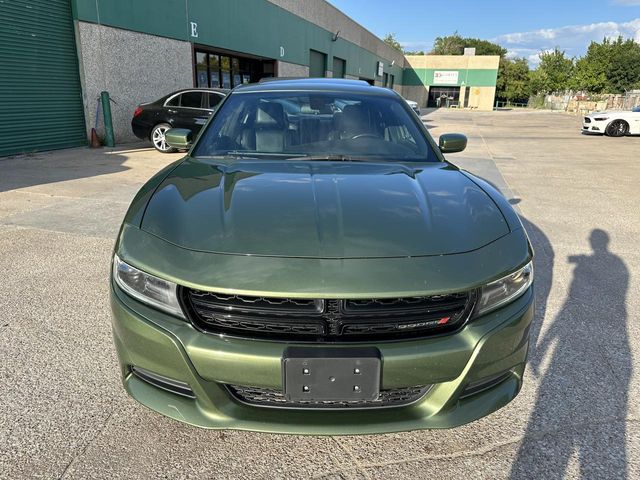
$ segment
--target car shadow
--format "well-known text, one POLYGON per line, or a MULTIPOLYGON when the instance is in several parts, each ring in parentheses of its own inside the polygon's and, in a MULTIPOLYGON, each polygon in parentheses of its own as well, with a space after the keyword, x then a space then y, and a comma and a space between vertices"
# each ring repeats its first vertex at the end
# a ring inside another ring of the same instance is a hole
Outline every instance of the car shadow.
MULTIPOLYGON (((535 478, 563 478, 572 474, 569 470, 578 466, 580 478, 627 478, 626 441, 626 418, 628 403, 628 390, 632 372, 631 355, 627 329, 626 297, 630 273, 622 259, 609 250, 609 235, 604 230, 593 229, 589 237, 592 252, 587 255, 570 255, 567 261, 574 265, 573 276, 565 302, 551 324, 541 333, 532 336, 532 346, 537 345, 530 355, 529 366, 532 374, 539 379, 535 404, 527 425, 524 437, 511 470, 510 479, 535 478)), ((538 268, 536 272, 536 289, 546 288, 539 275, 545 273, 538 268)))

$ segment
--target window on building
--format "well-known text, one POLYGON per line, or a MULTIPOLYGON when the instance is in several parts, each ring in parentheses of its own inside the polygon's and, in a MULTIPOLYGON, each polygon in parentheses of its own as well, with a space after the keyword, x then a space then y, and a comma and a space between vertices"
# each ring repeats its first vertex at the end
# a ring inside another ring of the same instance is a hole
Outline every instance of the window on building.
POLYGON ((389 77, 389 88, 393 90, 395 77, 393 74, 390 74, 389 77))
POLYGON ((198 48, 195 52, 195 83, 196 87, 231 88, 243 83, 258 82, 261 78, 273 76, 274 68, 274 60, 253 58, 224 54, 222 52, 208 51, 198 48))
POLYGON ((205 88, 209 86, 208 79, 208 74, 207 53, 197 52, 196 55, 196 86, 205 88))
POLYGON ((383 73, 383 87, 388 87, 388 73, 383 73))
POLYGON ((218 88, 221 86, 220 77, 220 59, 218 55, 214 54, 207 54, 209 59, 208 63, 210 71, 210 77, 209 86, 213 88, 218 88))

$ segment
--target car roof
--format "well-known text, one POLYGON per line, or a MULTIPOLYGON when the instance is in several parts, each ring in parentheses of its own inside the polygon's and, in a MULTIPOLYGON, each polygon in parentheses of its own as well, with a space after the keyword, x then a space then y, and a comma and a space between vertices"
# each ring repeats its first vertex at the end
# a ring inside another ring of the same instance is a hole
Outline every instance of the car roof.
POLYGON ((231 89, 217 88, 211 88, 194 87, 190 88, 185 88, 174 91, 154 101, 148 103, 159 104, 163 104, 170 98, 176 95, 180 94, 184 92, 194 91, 207 92, 213 92, 222 94, 226 96, 230 93, 231 89))
POLYGON ((230 89, 220 88, 209 88, 197 87, 194 87, 190 88, 185 88, 177 90, 173 92, 166 96, 169 96, 187 91, 192 91, 213 92, 228 94, 231 90, 230 89))
POLYGON ((233 93, 266 92, 283 91, 325 91, 354 93, 371 94, 386 96, 396 96, 397 94, 391 89, 373 86, 364 81, 360 80, 325 78, 272 78, 256 83, 240 85, 233 90, 233 93))

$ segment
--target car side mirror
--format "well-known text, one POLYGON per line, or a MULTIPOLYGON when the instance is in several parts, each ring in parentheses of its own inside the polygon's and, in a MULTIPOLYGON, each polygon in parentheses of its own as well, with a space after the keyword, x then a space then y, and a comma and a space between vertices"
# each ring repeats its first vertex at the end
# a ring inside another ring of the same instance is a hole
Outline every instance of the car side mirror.
POLYGON ((467 138, 465 135, 456 133, 450 133, 448 134, 444 134, 439 137, 439 148, 442 153, 454 153, 464 151, 467 145, 467 138))
POLYGON ((176 128, 172 128, 167 130, 165 134, 165 140, 168 145, 173 148, 180 149, 189 149, 193 141, 193 135, 192 131, 188 129, 176 128))

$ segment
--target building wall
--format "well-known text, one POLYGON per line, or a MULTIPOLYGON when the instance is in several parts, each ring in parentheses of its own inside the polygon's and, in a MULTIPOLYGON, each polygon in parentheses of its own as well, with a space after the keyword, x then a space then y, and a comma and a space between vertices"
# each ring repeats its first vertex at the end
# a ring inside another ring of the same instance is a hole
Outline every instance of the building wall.
MULTIPOLYGON (((116 142, 136 140, 130 130, 131 115, 138 103, 154 100, 173 90, 193 86, 192 47, 197 44, 276 60, 278 76, 309 76, 309 58, 311 49, 326 53, 327 67, 332 68, 334 56, 346 60, 346 77, 351 78, 366 77, 381 86, 382 77, 377 76, 377 62, 383 62, 385 72, 395 76, 395 89, 400 91, 403 76, 404 58, 402 53, 393 49, 324 0, 301 1, 295 0, 142 0, 72 0, 78 32, 77 39, 84 93, 87 130, 95 124, 96 98, 102 90, 108 91, 116 103, 111 105, 116 142)), ((325 75, 332 76, 332 71, 328 70, 325 75)))
MULTIPOLYGON (((130 126, 133 112, 137 105, 144 102, 156 100, 162 96, 177 89, 192 86, 193 82, 193 70, 191 59, 191 45, 187 42, 166 38, 84 22, 78 22, 80 67, 86 118, 88 131, 95 125, 97 99, 101 91, 108 91, 113 101, 111 107, 115 138, 117 143, 136 141, 130 126)), ((101 116, 99 132, 104 133, 104 127, 101 116)))
POLYGON ((492 87, 471 87, 470 90, 469 108, 481 110, 492 110, 494 106, 495 102, 495 98, 496 86, 492 87))
POLYGON ((399 51, 390 47, 368 30, 356 22, 325 0, 302 1, 298 0, 268 0, 272 3, 333 33, 340 31, 340 37, 361 47, 377 55, 382 59, 393 61, 400 67, 404 67, 404 55, 399 51))
POLYGON ((402 85, 401 92, 402 96, 410 100, 416 101, 421 108, 424 108, 427 104, 428 99, 429 85, 402 85))
POLYGON ((436 85, 460 87, 460 104, 464 105, 465 87, 470 87, 468 108, 476 108, 482 110, 489 110, 493 108, 499 61, 499 56, 452 56, 415 55, 406 57, 402 91, 404 96, 418 102, 420 106, 425 107, 428 97, 429 87, 436 85), (435 78, 436 72, 457 72, 457 80, 453 82, 441 83, 435 78))
POLYGON ((74 0, 77 20, 90 22, 220 48, 257 55, 299 65, 308 66, 310 48, 327 54, 327 64, 331 67, 333 55, 347 60, 347 74, 376 79, 376 63, 381 60, 385 65, 385 71, 401 79, 404 63, 403 56, 328 3, 320 0, 307 1, 227 0, 118 0, 74 0), (192 30, 192 22, 198 26, 192 30), (340 31, 334 42, 333 37, 340 31))
POLYGON ((277 61, 277 75, 280 77, 309 77, 309 67, 302 65, 280 61, 277 61))

